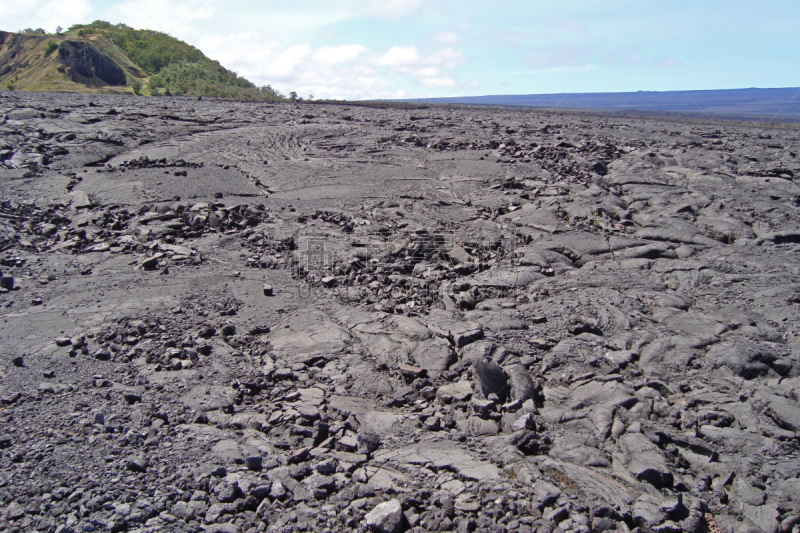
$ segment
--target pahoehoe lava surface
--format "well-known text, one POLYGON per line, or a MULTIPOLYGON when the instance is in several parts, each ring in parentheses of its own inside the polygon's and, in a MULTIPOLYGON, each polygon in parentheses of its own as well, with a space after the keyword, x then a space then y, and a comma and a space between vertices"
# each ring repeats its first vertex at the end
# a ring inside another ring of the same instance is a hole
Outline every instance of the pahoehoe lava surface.
POLYGON ((490 109, 383 109, 336 105, 249 104, 230 101, 0 92, 0 347, 0 531, 148 531, 239 532, 262 531, 657 532, 797 532, 800 520, 800 340, 800 171, 797 130, 490 109))

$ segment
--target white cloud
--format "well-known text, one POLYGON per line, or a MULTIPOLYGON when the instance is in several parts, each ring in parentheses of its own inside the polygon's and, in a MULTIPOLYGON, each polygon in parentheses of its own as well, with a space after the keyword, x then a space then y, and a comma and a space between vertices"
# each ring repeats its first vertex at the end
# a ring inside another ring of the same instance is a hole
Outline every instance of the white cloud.
POLYGON ((259 85, 269 84, 285 93, 295 90, 301 95, 314 94, 316 98, 392 98, 397 97, 391 83, 366 67, 367 48, 359 44, 352 44, 333 47, 326 46, 314 48, 309 43, 286 45, 258 31, 222 36, 207 37, 201 40, 201 49, 210 57, 219 61, 223 65, 259 85))
POLYGON ((337 64, 351 62, 360 55, 369 51, 367 48, 359 44, 354 44, 350 45, 345 45, 334 47, 322 46, 314 52, 314 59, 320 62, 330 64, 337 64))
POLYGON ((101 17, 113 23, 120 21, 132 27, 139 29, 152 29, 179 36, 185 36, 191 33, 192 24, 199 21, 212 19, 216 14, 216 6, 217 0, 207 0, 201 3, 194 0, 174 0, 167 2, 160 0, 125 0, 116 3, 103 10, 101 17))
POLYGON ((405 74, 417 79, 419 83, 425 87, 433 88, 452 87, 458 84, 452 77, 445 74, 444 70, 453 69, 466 62, 467 58, 461 51, 451 48, 442 49, 428 55, 422 55, 416 46, 396 46, 391 48, 384 54, 373 61, 375 65, 388 67, 390 71, 405 74))
POLYGON ((358 43, 335 46, 314 47, 309 43, 296 44, 282 43, 261 32, 248 32, 225 35, 208 36, 200 40, 199 47, 210 57, 219 61, 223 65, 259 85, 269 84, 285 93, 293 90, 302 95, 314 94, 316 98, 396 98, 406 95, 397 88, 403 77, 414 85, 431 88, 455 87, 459 85, 449 71, 466 62, 468 58, 459 50, 447 47, 425 55, 417 46, 396 46, 379 55, 358 43))
POLYGON ((416 79, 421 86, 431 88, 454 87, 459 84, 452 77, 445 74, 445 70, 453 69, 466 62, 467 58, 462 51, 451 48, 445 48, 428 55, 422 55, 416 46, 394 46, 373 62, 377 65, 388 67, 391 72, 401 73, 416 79))
POLYGON ((425 68, 421 68, 413 71, 414 75, 415 75, 421 78, 433 79, 439 76, 441 72, 440 69, 433 67, 427 67, 425 68))
POLYGON ((404 17, 419 12, 422 3, 421 0, 372 0, 368 5, 366 10, 368 14, 382 18, 393 19, 404 17))
POLYGON ((251 76, 257 72, 258 65, 274 62, 278 54, 281 43, 263 34, 255 32, 229 35, 211 35, 201 38, 199 47, 207 56, 218 61, 224 66, 246 77, 251 76))
POLYGON ((303 65, 309 63, 313 52, 311 47, 308 43, 291 46, 279 53, 269 65, 263 65, 279 77, 285 77, 291 74, 303 74, 298 70, 301 70, 303 65))
POLYGON ((391 67, 399 69, 409 67, 419 63, 419 52, 416 46, 394 46, 375 60, 376 65, 391 67))
POLYGON ((29 27, 34 29, 41 28, 52 33, 57 26, 68 27, 74 24, 87 22, 92 9, 87 0, 0 0, 0 13, 2 13, 2 29, 8 31, 18 31, 29 27))
POLYGON ((439 70, 444 69, 452 69, 466 62, 467 58, 462 51, 451 48, 442 49, 423 57, 416 46, 396 46, 391 48, 384 54, 375 60, 375 65, 385 66, 402 71, 412 71, 416 69, 427 67, 439 70))

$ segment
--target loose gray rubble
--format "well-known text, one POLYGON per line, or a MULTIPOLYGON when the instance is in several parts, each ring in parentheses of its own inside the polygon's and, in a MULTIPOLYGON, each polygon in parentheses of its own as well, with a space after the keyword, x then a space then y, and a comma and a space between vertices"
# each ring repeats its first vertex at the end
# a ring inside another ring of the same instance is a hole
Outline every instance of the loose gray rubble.
POLYGON ((800 194, 797 128, 537 111, 304 104, 255 104, 216 100, 3 92, 0 96, 0 302, 3 320, 0 365, 0 530, 13 532, 172 531, 178 532, 409 531, 593 533, 797 533, 800 521, 800 194))

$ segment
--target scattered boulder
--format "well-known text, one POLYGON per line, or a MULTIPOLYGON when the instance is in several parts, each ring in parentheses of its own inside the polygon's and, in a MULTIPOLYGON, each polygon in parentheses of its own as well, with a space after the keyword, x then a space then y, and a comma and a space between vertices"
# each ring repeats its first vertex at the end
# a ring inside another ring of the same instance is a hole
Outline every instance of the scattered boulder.
POLYGON ((404 517, 401 504, 396 498, 378 505, 365 516, 365 523, 371 530, 380 533, 399 533, 403 527, 404 517))
POLYGON ((671 487, 673 480, 673 476, 659 448, 644 435, 640 433, 627 433, 620 437, 619 444, 627 459, 627 467, 630 472, 637 480, 649 483, 657 487, 671 487))
POLYGON ((778 356, 772 348, 763 344, 745 340, 735 340, 722 342, 711 347, 706 356, 712 369, 726 367, 731 370, 734 374, 749 380, 759 377, 768 376, 777 376, 774 366, 778 356))
POLYGON ((495 395, 501 403, 504 403, 510 394, 508 379, 505 372, 501 366, 493 363, 481 361, 475 361, 472 366, 472 372, 474 380, 476 384, 476 389, 483 397, 488 399, 491 395, 495 395))
POLYGON ((437 398, 446 403, 450 403, 454 400, 459 401, 465 401, 471 397, 473 393, 472 383, 466 381, 460 381, 458 382, 442 386, 437 389, 436 394, 437 398))
POLYGON ((128 470, 138 473, 142 473, 146 472, 149 465, 149 461, 146 457, 137 455, 130 458, 126 460, 126 466, 128 470))
POLYGON ((420 342, 410 356, 416 361, 417 365, 431 375, 436 375, 448 369, 456 360, 456 356, 454 351, 450 344, 445 340, 441 338, 433 338, 420 342))

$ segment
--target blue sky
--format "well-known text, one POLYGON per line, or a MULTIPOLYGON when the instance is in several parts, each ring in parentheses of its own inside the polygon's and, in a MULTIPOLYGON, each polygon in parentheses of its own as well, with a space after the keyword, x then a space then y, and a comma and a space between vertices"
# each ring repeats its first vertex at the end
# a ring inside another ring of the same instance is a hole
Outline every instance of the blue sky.
POLYGON ((502 2, 439 0, 295 0, 291 1, 221 0, 0 0, 1 29, 15 31, 29 26, 49 30, 98 19, 165 31, 200 48, 204 53, 257 84, 320 98, 386 98, 654 90, 677 90, 800 86, 800 2, 790 1, 605 0, 601 2, 562 0, 558 2, 506 0, 502 2))

